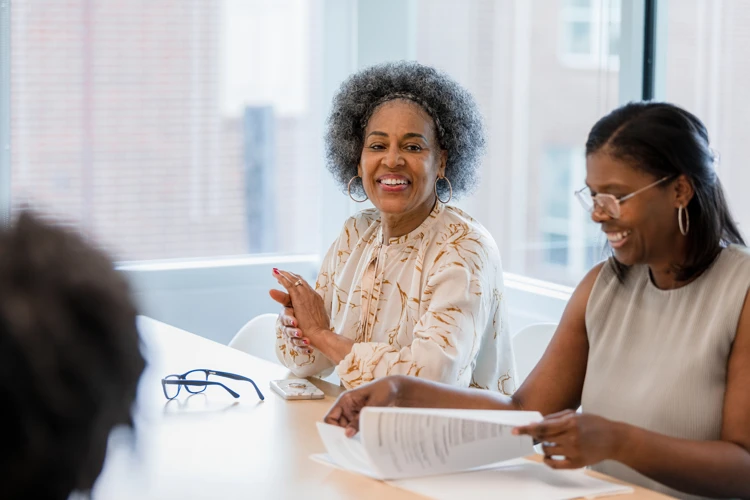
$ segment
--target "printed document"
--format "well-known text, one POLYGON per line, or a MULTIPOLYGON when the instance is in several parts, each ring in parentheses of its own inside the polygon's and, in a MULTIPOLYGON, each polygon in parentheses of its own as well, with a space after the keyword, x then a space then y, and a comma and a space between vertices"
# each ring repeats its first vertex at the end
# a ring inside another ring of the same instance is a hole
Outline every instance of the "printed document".
POLYGON ((542 420, 538 412, 396 408, 365 408, 360 416, 360 432, 352 438, 346 437, 343 428, 318 422, 318 430, 328 454, 312 455, 313 460, 330 466, 386 481, 391 485, 437 500, 460 498, 497 498, 498 493, 507 498, 554 500, 632 493, 633 488, 593 477, 580 470, 554 470, 543 464, 521 458, 534 453, 531 437, 512 435, 512 428, 542 420))
POLYGON ((360 432, 353 438, 346 438, 342 428, 318 423, 319 432, 332 461, 342 467, 378 479, 390 479, 409 478, 469 470, 478 467, 528 455, 533 453, 533 440, 528 436, 515 436, 511 432, 514 427, 542 420, 542 415, 536 412, 476 410, 394 408, 365 408, 360 415, 360 432))

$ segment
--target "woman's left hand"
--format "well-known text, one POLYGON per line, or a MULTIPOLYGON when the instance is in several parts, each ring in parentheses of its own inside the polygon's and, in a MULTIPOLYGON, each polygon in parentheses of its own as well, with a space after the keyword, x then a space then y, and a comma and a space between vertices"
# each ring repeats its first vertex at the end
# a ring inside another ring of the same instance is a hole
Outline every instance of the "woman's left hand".
POLYGON ((303 279, 296 274, 280 270, 274 268, 274 276, 280 285, 284 287, 289 295, 296 319, 298 328, 302 331, 302 334, 310 340, 311 344, 315 345, 316 341, 320 340, 321 336, 330 330, 330 320, 326 311, 323 298, 303 279))
POLYGON ((621 447, 623 430, 623 424, 617 423, 595 415, 577 413, 571 409, 546 416, 543 421, 514 429, 514 434, 521 435, 528 435, 542 443, 545 456, 544 461, 548 466, 557 469, 579 468, 609 459, 615 459, 621 447), (553 456, 564 457, 564 459, 552 458, 553 456))

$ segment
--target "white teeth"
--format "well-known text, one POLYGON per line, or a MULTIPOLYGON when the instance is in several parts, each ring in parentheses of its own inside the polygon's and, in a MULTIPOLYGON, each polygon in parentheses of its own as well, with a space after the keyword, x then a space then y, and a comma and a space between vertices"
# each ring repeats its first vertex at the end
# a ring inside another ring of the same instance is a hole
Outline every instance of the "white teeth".
POLYGON ((606 233, 607 239, 611 242, 615 243, 620 241, 631 234, 631 231, 622 231, 624 232, 614 233, 606 233))
POLYGON ((406 184, 409 182, 407 181, 408 180, 388 178, 390 179, 384 179, 380 180, 381 185, 382 184, 391 185, 401 185, 406 184))

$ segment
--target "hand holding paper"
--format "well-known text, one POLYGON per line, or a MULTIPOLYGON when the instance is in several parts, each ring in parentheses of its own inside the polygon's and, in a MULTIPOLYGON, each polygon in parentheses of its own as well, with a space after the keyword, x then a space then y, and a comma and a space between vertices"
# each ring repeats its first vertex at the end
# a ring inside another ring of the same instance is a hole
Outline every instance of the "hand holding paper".
POLYGON ((389 479, 389 484, 437 500, 460 498, 494 498, 501 492, 504 497, 532 500, 560 500, 609 494, 631 493, 632 488, 591 477, 583 471, 556 471, 542 464, 518 458, 532 453, 531 437, 512 434, 514 428, 533 425, 543 419, 537 412, 387 408, 366 407, 362 410, 359 420, 360 433, 351 439, 343 427, 318 422, 318 430, 329 454, 310 457, 319 462, 380 480, 389 479))
POLYGON ((610 459, 618 460, 618 452, 622 447, 623 438, 622 425, 595 415, 585 414, 580 414, 572 410, 567 410, 546 416, 542 422, 537 422, 522 426, 513 431, 518 435, 528 435, 543 443, 546 464, 555 469, 576 469, 610 459), (552 459, 553 455, 563 457, 565 459, 552 459))
POLYGON ((326 424, 318 423, 320 434, 332 460, 339 466, 378 479, 392 479, 432 475, 466 470, 534 453, 531 437, 512 435, 512 428, 542 420, 539 412, 516 412, 481 410, 463 410, 396 408, 376 408, 368 407, 363 410, 360 417, 360 434, 354 438, 347 438, 343 429, 326 424))

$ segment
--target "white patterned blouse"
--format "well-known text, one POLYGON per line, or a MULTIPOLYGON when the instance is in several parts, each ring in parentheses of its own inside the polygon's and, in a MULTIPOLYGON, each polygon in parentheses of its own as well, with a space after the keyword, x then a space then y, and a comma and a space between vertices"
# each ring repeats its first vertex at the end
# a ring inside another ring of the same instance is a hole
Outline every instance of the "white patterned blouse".
POLYGON ((336 366, 321 353, 299 354, 285 339, 277 322, 277 354, 280 360, 298 376, 325 376, 335 369, 345 387, 352 388, 377 378, 398 374, 417 376, 458 386, 483 388, 510 394, 515 390, 515 371, 508 326, 500 255, 494 240, 484 227, 459 209, 438 203, 426 220, 409 234, 394 238, 384 245, 380 220, 376 209, 365 210, 347 220, 341 234, 328 251, 317 279, 316 290, 324 298, 332 331, 355 341, 352 351, 336 366))

